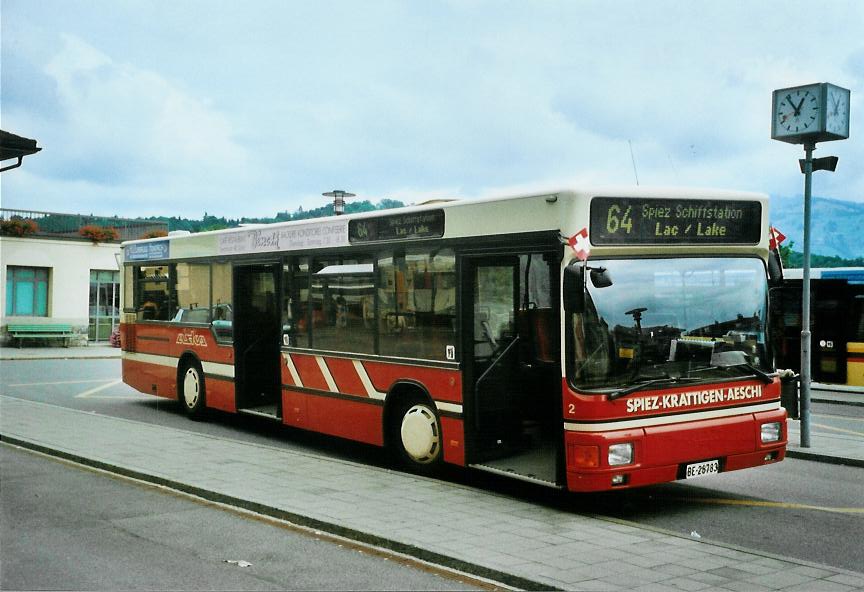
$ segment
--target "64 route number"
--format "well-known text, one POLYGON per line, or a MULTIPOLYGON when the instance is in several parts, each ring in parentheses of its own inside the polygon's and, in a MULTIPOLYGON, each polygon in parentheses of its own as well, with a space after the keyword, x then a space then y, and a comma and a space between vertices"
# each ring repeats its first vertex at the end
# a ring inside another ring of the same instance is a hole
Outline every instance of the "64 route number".
POLYGON ((632 232, 633 222, 631 214, 632 206, 628 206, 622 211, 621 207, 616 204, 612 204, 608 209, 607 214, 606 229, 609 234, 616 234, 619 229, 624 229, 628 235, 632 232))

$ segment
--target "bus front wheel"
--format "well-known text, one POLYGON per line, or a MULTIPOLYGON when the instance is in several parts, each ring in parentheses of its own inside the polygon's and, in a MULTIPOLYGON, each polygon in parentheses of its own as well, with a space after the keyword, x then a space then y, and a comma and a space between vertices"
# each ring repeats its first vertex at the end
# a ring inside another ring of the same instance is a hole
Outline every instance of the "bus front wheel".
POLYGON ((425 399, 418 397, 410 397, 401 404, 391 423, 390 443, 396 453, 400 462, 415 472, 426 473, 434 472, 439 466, 442 458, 442 440, 440 422, 434 406, 425 399))
POLYGON ((188 416, 193 419, 198 419, 203 416, 205 409, 205 383, 203 373, 199 364, 195 361, 191 361, 186 364, 181 372, 179 384, 180 388, 179 397, 188 416))

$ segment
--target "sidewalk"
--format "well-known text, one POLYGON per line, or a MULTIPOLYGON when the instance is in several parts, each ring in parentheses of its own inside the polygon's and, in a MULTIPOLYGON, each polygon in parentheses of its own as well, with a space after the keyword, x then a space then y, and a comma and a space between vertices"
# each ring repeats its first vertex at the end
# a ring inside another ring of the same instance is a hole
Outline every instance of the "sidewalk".
MULTIPOLYGON (((800 420, 787 420, 788 436, 787 457, 852 466, 864 467, 864 430, 850 430, 827 425, 828 420, 815 417, 811 414, 810 447, 806 448, 800 446, 800 420)), ((812 382, 811 387, 811 403, 829 403, 853 406, 864 406, 864 387, 827 384, 812 382)))
POLYGON ((625 590, 632 592, 658 590, 864 590, 864 574, 693 539, 620 521, 587 516, 529 503, 474 488, 306 453, 302 453, 0 396, 0 433, 5 442, 22 445, 137 478, 379 546, 525 589, 625 590))
POLYGON ((100 343, 83 346, 57 347, 20 347, 4 346, 0 347, 0 361, 52 359, 88 359, 121 358, 121 349, 100 343))
POLYGON ((864 387, 860 386, 839 385, 811 382, 811 402, 833 403, 860 406, 864 406, 864 387))
POLYGON ((788 435, 787 457, 849 466, 864 467, 864 433, 826 433, 821 426, 813 426, 818 422, 811 417, 811 428, 810 447, 806 448, 800 446, 800 420, 787 420, 788 435))

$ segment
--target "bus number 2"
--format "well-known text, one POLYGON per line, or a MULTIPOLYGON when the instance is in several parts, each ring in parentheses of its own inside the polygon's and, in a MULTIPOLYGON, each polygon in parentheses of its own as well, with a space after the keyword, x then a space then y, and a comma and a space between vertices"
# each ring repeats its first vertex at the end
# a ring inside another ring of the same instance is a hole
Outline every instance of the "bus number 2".
POLYGON ((631 214, 632 206, 628 206, 623 212, 617 204, 612 204, 609 208, 607 214, 607 232, 614 235, 619 229, 624 229, 627 234, 631 234, 633 222, 631 214))
POLYGON ((575 404, 571 403, 569 404, 568 405, 568 413, 570 414, 574 414, 575 412, 575 404))

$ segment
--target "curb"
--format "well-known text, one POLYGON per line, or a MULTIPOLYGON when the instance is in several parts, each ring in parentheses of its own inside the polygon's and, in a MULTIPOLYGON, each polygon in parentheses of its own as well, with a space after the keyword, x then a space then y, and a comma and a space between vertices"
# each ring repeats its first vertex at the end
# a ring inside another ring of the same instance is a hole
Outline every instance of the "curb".
POLYGON ((811 397, 811 402, 815 403, 830 404, 848 406, 864 407, 864 400, 859 401, 841 400, 822 398, 815 398, 811 397))
POLYGON ((551 590, 560 590, 547 584, 503 572, 411 545, 284 510, 182 483, 59 450, 21 439, 0 434, 0 441, 27 449, 147 483, 165 487, 209 501, 239 508, 273 518, 384 549, 496 582, 515 588, 534 591, 551 590))
POLYGON ((800 450, 792 449, 787 447, 786 456, 789 458, 795 458, 837 465, 858 467, 864 469, 864 459, 860 459, 844 457, 833 456, 800 450))

